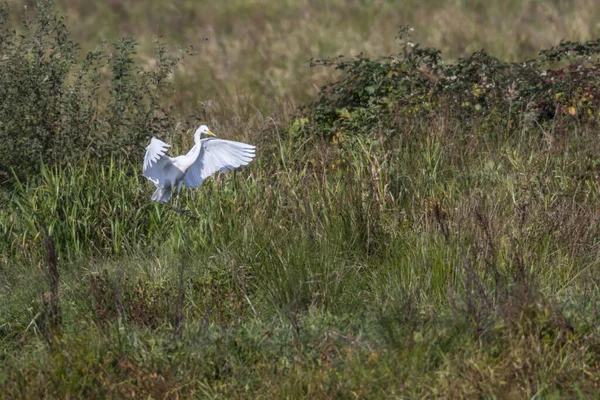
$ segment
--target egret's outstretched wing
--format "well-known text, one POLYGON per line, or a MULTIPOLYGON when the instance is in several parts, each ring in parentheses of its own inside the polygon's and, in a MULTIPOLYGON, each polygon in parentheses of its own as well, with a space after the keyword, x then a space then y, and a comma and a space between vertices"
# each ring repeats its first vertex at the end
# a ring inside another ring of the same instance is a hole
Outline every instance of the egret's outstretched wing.
POLYGON ((201 140, 201 150, 196 160, 187 170, 184 176, 184 182, 186 186, 194 188, 199 187, 206 178, 218 171, 224 171, 246 165, 255 157, 255 146, 233 141, 209 138, 201 140))
POLYGON ((150 180, 157 186, 164 186, 164 181, 169 179, 168 172, 171 168, 171 159, 166 155, 168 148, 170 145, 154 137, 153 136, 150 143, 146 148, 146 152, 143 165, 143 175, 150 180))
POLYGON ((162 156, 166 155, 167 150, 170 145, 154 137, 152 137, 150 144, 146 148, 146 154, 145 154, 143 167, 144 173, 148 169, 152 167, 152 164, 157 162, 162 156))

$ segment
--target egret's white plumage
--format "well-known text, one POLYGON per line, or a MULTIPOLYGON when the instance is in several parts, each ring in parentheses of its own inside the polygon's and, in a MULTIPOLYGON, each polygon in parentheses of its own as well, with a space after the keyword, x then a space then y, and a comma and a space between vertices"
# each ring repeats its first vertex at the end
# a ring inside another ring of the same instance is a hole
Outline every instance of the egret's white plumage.
POLYGON ((143 175, 155 184, 157 188, 152 196, 152 200, 165 202, 169 200, 171 192, 177 185, 179 189, 183 183, 188 187, 195 188, 199 187, 206 178, 218 171, 225 171, 245 165, 251 162, 255 155, 255 146, 233 141, 211 138, 201 139, 201 135, 205 134, 214 136, 207 126, 203 125, 196 130, 194 136, 195 144, 187 154, 172 158, 166 154, 170 145, 154 137, 146 148, 143 166, 143 175))

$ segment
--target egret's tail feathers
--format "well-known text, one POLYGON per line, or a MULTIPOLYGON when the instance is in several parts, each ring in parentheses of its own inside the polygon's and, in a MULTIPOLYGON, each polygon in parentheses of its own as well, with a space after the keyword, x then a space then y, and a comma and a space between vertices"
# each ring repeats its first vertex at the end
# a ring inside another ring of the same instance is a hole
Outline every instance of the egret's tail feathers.
POLYGON ((157 189, 154 193, 151 198, 152 201, 159 201, 167 203, 170 197, 171 189, 169 188, 157 188, 157 189))

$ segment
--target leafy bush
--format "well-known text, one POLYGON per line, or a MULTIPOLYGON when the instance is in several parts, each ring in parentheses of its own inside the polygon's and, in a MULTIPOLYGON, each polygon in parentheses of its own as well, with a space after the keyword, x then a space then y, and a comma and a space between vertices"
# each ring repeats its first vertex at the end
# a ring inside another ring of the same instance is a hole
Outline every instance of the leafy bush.
MULTIPOLYGON (((419 120, 441 114, 450 115, 460 123, 469 123, 479 120, 514 128, 517 116, 542 124, 557 120, 575 121, 582 120, 597 122, 600 118, 600 39, 584 43, 562 42, 557 46, 541 52, 537 58, 522 63, 507 63, 482 50, 446 65, 437 49, 418 46, 410 41, 412 28, 401 27, 398 38, 402 46, 399 54, 372 60, 361 55, 351 60, 316 60, 312 65, 334 66, 344 72, 343 78, 323 87, 316 102, 303 109, 302 116, 329 140, 337 141, 358 132, 366 133, 395 134, 396 121, 419 120)), ((309 132, 306 126, 295 131, 309 132)))
POLYGON ((168 53, 163 43, 155 40, 157 64, 151 69, 146 68, 135 59, 136 42, 130 38, 123 38, 110 47, 91 52, 81 58, 78 53, 79 47, 71 38, 63 17, 54 11, 49 1, 42 1, 31 14, 25 9, 22 27, 18 29, 11 24, 7 5, 0 6, 0 120, 0 182, 6 182, 12 175, 13 170, 20 179, 39 171, 40 161, 50 165, 78 159, 85 155, 105 160, 115 153, 123 155, 139 155, 142 149, 139 145, 150 136, 174 129, 174 120, 170 109, 161 107, 161 100, 171 87, 169 76, 180 59, 168 53))

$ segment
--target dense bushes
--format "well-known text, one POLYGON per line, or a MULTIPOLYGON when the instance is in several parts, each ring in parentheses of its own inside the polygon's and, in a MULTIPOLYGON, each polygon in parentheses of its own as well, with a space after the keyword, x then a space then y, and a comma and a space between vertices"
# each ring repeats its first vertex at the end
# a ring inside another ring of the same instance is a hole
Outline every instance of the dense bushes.
POLYGON ((585 120, 598 122, 600 118, 600 39, 583 43, 564 42, 548 50, 541 51, 537 58, 523 62, 509 63, 498 59, 483 50, 451 63, 445 63, 438 50, 411 43, 410 28, 403 26, 400 30, 401 53, 378 59, 370 59, 361 55, 352 60, 317 60, 312 65, 334 66, 344 72, 343 78, 323 87, 318 100, 304 109, 302 116, 315 125, 316 131, 331 139, 337 140, 360 133, 394 134, 395 121, 421 120, 441 114, 448 115, 463 124, 477 120, 505 127, 511 132, 517 125, 517 120, 532 123, 567 123, 585 120))
POLYGON ((174 120, 169 109, 162 106, 161 99, 171 87, 168 77, 179 60, 167 52, 164 44, 156 40, 156 64, 151 69, 141 65, 135 57, 136 42, 130 38, 123 38, 112 46, 88 53, 80 58, 78 45, 70 36, 63 17, 54 11, 49 2, 43 1, 36 6, 33 13, 25 12, 22 26, 16 27, 11 24, 7 5, 0 7, 0 106, 0 183, 5 182, 12 177, 13 172, 21 179, 39 170, 40 161, 51 164, 79 159, 83 156, 105 159, 118 152, 123 160, 129 154, 139 155, 143 147, 139 146, 147 137, 174 129, 174 120))

